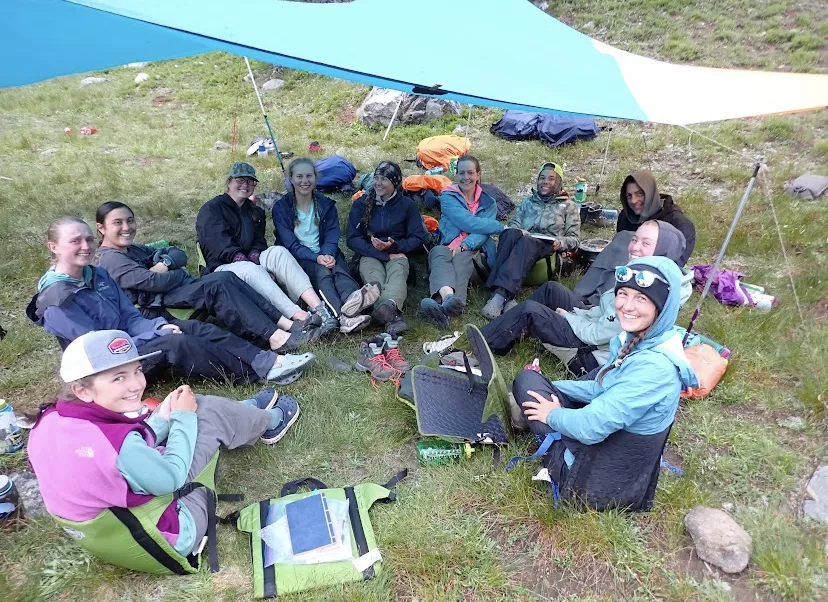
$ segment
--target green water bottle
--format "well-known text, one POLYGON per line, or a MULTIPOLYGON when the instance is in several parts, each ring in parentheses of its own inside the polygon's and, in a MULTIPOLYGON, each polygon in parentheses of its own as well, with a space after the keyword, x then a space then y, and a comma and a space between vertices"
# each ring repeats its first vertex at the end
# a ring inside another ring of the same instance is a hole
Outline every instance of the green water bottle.
POLYGON ((158 249, 167 248, 170 246, 169 241, 161 239, 163 240, 152 241, 152 242, 145 243, 145 247, 146 246, 158 249))
POLYGON ((421 441, 416 444, 416 451, 418 460, 422 466, 431 465, 440 465, 447 464, 470 458, 474 450, 469 443, 451 443, 437 440, 435 441, 421 441))
POLYGON ((584 202, 586 197, 587 187, 586 179, 580 178, 576 182, 574 200, 579 204, 584 202))

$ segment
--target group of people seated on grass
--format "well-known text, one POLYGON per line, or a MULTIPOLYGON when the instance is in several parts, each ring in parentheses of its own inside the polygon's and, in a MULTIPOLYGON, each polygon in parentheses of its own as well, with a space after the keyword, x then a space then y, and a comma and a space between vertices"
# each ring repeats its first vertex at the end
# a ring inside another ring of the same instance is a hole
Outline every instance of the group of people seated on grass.
MULTIPOLYGON (((415 253, 427 253, 429 295, 419 303, 420 315, 441 329, 466 311, 470 281, 482 272, 491 295, 482 312, 491 321, 480 330, 494 353, 504 354, 525 337, 537 338, 580 379, 553 382, 531 370, 520 373, 512 390, 527 425, 535 434, 562 433, 547 454, 548 475, 562 483, 578 454, 618 432, 666 439, 683 388, 697 384, 674 326, 680 305, 689 298, 691 277, 681 269, 695 245, 695 228, 669 196, 660 194, 650 171, 630 173, 622 185, 617 233, 572 291, 555 281, 546 282, 522 303, 515 298, 532 266, 547 256, 576 250, 580 240, 580 209, 563 187, 564 169, 552 161, 541 165, 534 188, 505 225, 497 220, 496 202, 482 190, 480 161, 467 154, 458 159, 455 182, 441 194, 438 232, 428 233, 415 203, 403 192, 400 166, 383 160, 373 172, 373 189, 352 203, 344 240, 354 254, 350 264, 340 248, 340 220, 335 202, 317 191, 314 162, 300 157, 289 164, 289 190, 271 209, 275 245, 267 244, 267 213, 255 203, 256 171, 249 163, 234 163, 226 180, 226 191, 203 204, 195 221, 201 276, 187 272, 188 257, 181 249, 136 244, 136 214, 126 204, 112 200, 97 208, 94 230, 78 217, 62 217, 49 225, 46 242, 53 263, 40 280, 26 314, 58 339, 64 351, 60 374, 67 387, 57 403, 39 412, 28 448, 49 512, 66 520, 86 521, 110 506, 130 507, 175 491, 194 478, 219 448, 279 441, 299 416, 299 402, 268 387, 242 402, 195 394, 187 385, 175 389, 150 415, 141 403, 146 382, 170 371, 180 378, 283 385, 297 380, 315 358, 312 353, 294 353, 338 331, 347 335, 378 323, 391 346, 408 327, 402 316, 415 253), (221 326, 189 318, 192 312, 212 316, 221 326)), ((173 501, 157 525, 169 544, 185 556, 197 548, 207 528, 207 491, 196 491, 173 501)), ((638 502, 651 495, 652 457, 639 461, 646 478, 638 502)))

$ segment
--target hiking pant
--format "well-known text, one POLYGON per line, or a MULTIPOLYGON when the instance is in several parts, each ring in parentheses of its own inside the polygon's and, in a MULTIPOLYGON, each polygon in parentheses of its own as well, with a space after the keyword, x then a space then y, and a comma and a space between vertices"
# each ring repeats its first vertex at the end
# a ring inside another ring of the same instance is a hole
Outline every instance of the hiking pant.
POLYGON ((384 262, 375 258, 362 256, 359 261, 359 273, 362 280, 365 284, 373 282, 379 285, 381 294, 375 305, 376 306, 386 300, 392 299, 396 304, 401 311, 407 296, 407 281, 409 273, 409 258, 394 259, 384 262))
POLYGON ((507 293, 507 299, 513 298, 523 284, 523 280, 538 260, 554 253, 553 242, 537 239, 525 234, 517 229, 509 228, 500 233, 495 263, 485 285, 492 289, 501 288, 507 293))
POLYGON ((474 270, 474 259, 475 251, 463 251, 453 255, 448 246, 440 245, 433 248, 428 255, 430 273, 429 282, 429 291, 431 296, 435 297, 440 289, 445 286, 451 287, 456 297, 465 304, 467 300, 469 282, 474 270))
POLYGON ((573 308, 579 308, 584 309, 590 307, 583 298, 575 294, 562 284, 556 281, 551 281, 544 284, 537 288, 528 299, 535 301, 553 310, 560 308, 570 312, 573 308))
POLYGON ((259 266, 249 261, 235 262, 219 266, 216 271, 231 271, 247 283, 277 309, 281 315, 291 318, 302 309, 296 304, 302 294, 312 287, 309 278, 286 248, 279 246, 271 246, 261 253, 259 266))
POLYGON ((227 380, 231 382, 257 382, 265 378, 277 359, 276 353, 259 349, 252 344, 214 325, 192 320, 171 320, 182 330, 181 334, 166 334, 137 345, 142 354, 160 350, 163 353, 141 361, 149 380, 154 377, 156 372, 168 367, 179 377, 187 378, 198 377, 223 382, 227 380))
MULTIPOLYGON (((222 397, 210 395, 196 395, 197 436, 195 441, 193 457, 186 482, 192 481, 206 466, 220 448, 234 449, 255 444, 270 425, 271 412, 244 405, 239 402, 222 397)), ((195 522, 195 549, 199 546, 207 531, 208 517, 208 499, 211 494, 203 488, 198 488, 180 500, 189 511, 195 522)))
POLYGON ((300 266, 308 276, 313 287, 334 311, 338 317, 343 304, 351 294, 361 288, 351 275, 345 258, 339 250, 335 256, 336 262, 332 269, 327 268, 314 261, 298 260, 300 266))
POLYGON ((205 311, 210 315, 216 317, 229 331, 238 336, 253 341, 258 345, 268 346, 270 337, 278 330, 277 322, 282 316, 278 311, 250 286, 230 271, 209 273, 191 283, 182 285, 163 295, 162 303, 165 308, 191 308, 205 311))
MULTIPOLYGON (((554 393, 563 408, 577 409, 585 405, 571 400, 556 387, 544 376, 532 370, 523 370, 516 377, 512 386, 512 393, 525 418, 526 412, 522 405, 524 401, 537 401, 526 392, 532 390, 548 400, 554 393)), ((543 466, 547 468, 550 476, 559 486, 564 483, 569 473, 569 468, 564 459, 566 445, 559 439, 553 443, 543 461, 543 466)), ((542 437, 555 431, 544 422, 526 419, 532 433, 542 437)))

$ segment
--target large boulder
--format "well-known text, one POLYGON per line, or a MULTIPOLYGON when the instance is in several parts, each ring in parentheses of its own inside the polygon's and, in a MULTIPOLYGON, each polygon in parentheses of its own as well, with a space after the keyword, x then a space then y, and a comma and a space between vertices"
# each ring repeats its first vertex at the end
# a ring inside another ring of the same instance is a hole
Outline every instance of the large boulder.
POLYGON ((396 124, 418 124, 428 122, 447 114, 453 114, 460 115, 462 111, 460 103, 453 101, 446 101, 424 96, 412 95, 394 90, 379 88, 373 88, 356 112, 357 117, 366 125, 388 125, 400 100, 402 99, 396 120, 396 124))
POLYGON ((722 510, 701 506, 697 506, 686 515, 684 520, 685 526, 692 538, 699 558, 720 568, 727 573, 738 573, 744 570, 748 565, 752 551, 752 538, 732 517, 722 510))
POLYGON ((815 520, 828 524, 828 466, 820 466, 814 473, 809 483, 806 491, 810 499, 805 500, 803 504, 803 511, 805 515, 815 520))

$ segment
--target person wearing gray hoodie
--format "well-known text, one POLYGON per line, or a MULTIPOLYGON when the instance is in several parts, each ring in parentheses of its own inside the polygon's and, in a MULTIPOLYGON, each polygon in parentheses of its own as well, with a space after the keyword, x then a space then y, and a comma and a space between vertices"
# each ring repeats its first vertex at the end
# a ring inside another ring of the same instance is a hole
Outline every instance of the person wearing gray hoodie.
MULTIPOLYGON (((600 296, 599 303, 592 307, 580 307, 555 287, 547 286, 540 288, 528 299, 480 329, 494 354, 504 355, 519 341, 527 337, 536 338, 565 364, 572 373, 579 376, 597 368, 607 355, 610 340, 622 331, 614 308, 614 286, 609 288, 600 296)), ((647 256, 662 256, 677 262, 686 246, 681 232, 665 222, 649 221, 642 224, 632 235, 625 260, 618 265, 647 256)), ((682 305, 692 294, 692 272, 682 273, 679 300, 682 305)), ((614 268, 610 278, 615 282, 614 268)))

